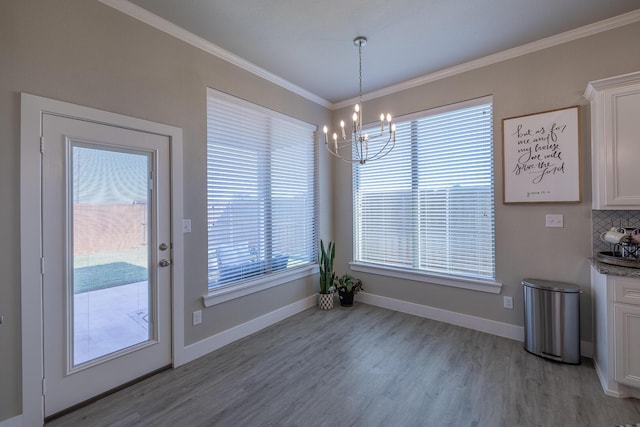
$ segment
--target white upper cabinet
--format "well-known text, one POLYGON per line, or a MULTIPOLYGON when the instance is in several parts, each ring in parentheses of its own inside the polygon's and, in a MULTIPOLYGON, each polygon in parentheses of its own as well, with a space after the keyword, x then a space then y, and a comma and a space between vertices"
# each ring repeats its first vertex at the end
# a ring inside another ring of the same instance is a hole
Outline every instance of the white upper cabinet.
POLYGON ((592 187, 593 209, 600 210, 612 209, 617 210, 631 209, 636 210, 640 208, 640 72, 589 82, 584 95, 591 103, 592 174, 592 187))

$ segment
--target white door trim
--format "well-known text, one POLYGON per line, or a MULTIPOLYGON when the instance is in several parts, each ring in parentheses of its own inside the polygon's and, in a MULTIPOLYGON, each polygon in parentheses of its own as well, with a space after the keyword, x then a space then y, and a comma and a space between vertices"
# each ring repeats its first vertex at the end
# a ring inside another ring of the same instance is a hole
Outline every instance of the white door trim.
POLYGON ((21 310, 22 332, 22 419, 25 426, 42 425, 44 420, 43 401, 43 338, 41 247, 41 169, 40 140, 42 133, 42 113, 48 113, 153 133, 167 136, 170 140, 171 182, 171 237, 173 245, 172 282, 172 355, 174 368, 185 363, 184 344, 184 244, 182 223, 183 217, 183 180, 182 129, 171 126, 28 94, 21 93, 20 212, 21 260, 21 310))

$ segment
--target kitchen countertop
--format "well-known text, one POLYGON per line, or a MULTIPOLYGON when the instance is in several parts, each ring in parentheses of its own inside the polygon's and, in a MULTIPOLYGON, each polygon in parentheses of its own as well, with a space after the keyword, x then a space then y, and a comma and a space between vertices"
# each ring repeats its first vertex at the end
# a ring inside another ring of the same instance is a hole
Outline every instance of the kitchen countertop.
POLYGON ((636 268, 624 267, 608 264, 601 262, 594 258, 590 258, 591 263, 599 273, 604 274, 618 276, 632 277, 636 278, 640 278, 640 269, 636 268))

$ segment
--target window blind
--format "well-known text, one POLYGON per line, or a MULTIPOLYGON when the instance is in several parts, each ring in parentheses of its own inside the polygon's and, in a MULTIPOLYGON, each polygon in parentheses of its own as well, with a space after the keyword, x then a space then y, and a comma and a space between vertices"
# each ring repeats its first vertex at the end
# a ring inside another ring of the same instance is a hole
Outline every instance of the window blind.
POLYGON ((479 101, 466 102, 463 106, 455 105, 434 113, 426 112, 408 120, 397 122, 395 149, 381 161, 354 165, 353 176, 354 204, 354 261, 398 267, 446 275, 485 279, 495 279, 492 103, 485 98, 479 101))
POLYGON ((315 262, 317 235, 316 225, 317 201, 315 127, 311 125, 208 88, 207 95, 207 196, 208 218, 208 274, 210 288, 226 286, 315 262))

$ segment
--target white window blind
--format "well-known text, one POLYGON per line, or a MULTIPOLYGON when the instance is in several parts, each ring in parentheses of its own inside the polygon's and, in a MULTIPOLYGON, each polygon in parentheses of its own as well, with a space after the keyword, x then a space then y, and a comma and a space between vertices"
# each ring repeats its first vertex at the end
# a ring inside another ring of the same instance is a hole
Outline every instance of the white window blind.
POLYGON ((354 206, 354 261, 467 278, 495 279, 494 230, 494 210, 492 104, 489 97, 448 107, 435 112, 426 112, 397 123, 396 146, 388 156, 376 162, 354 165, 353 174, 354 206))
POLYGON ((316 224, 317 201, 315 127, 311 125, 208 88, 207 95, 208 128, 207 137, 208 262, 209 289, 231 285, 266 275, 315 262, 317 237, 316 224))

